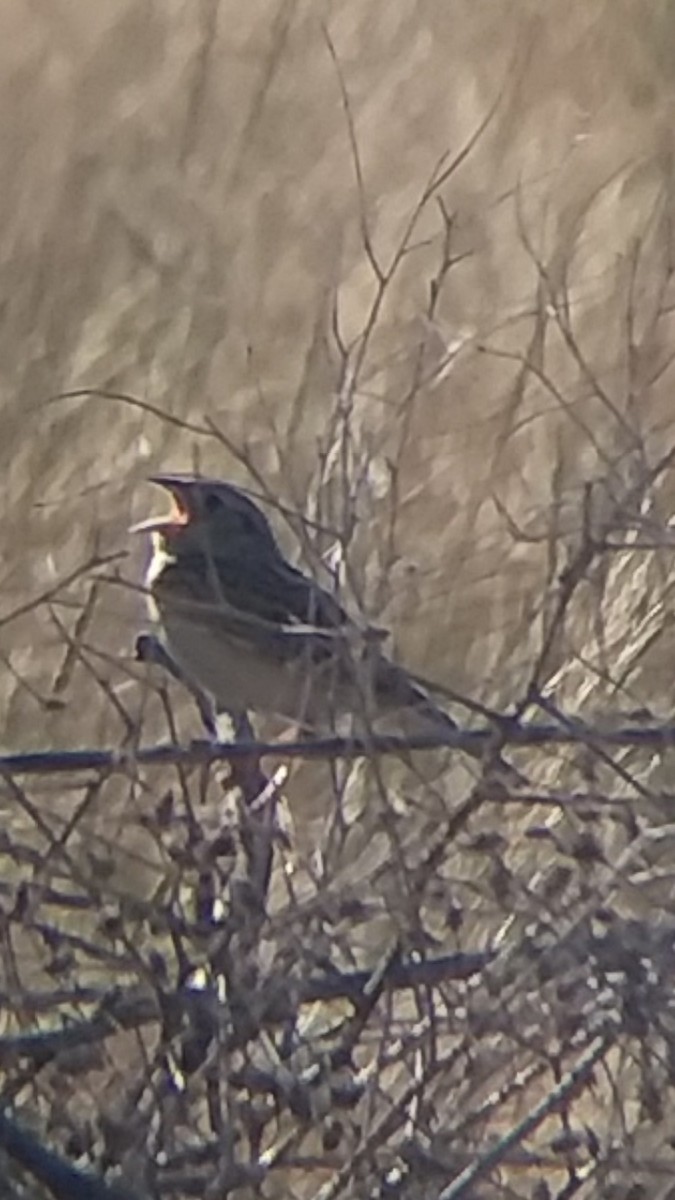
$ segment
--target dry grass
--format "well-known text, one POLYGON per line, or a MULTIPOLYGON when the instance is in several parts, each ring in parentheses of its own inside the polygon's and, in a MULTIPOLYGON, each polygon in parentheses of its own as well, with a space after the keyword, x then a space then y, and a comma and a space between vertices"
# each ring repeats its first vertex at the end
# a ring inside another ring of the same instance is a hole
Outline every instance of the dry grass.
MULTIPOLYGON (((423 675, 503 711, 540 698, 553 717, 613 726, 632 713, 668 720, 672 693, 673 358, 675 7, 667 0, 519 0, 262 2, 16 0, 0 13, 0 359, 3 601, 0 622, 2 750, 125 747, 198 732, 180 689, 134 661, 144 551, 125 532, 154 500, 142 481, 154 468, 195 469, 240 481, 266 502, 287 547, 323 576, 330 551, 350 606, 391 629, 397 656, 423 675)), ((420 755, 411 762, 294 766, 283 788, 290 829, 274 836, 274 870, 263 910, 266 807, 252 819, 221 772, 136 770, 69 781, 6 779, 1 791, 2 1097, 60 1152, 124 1179, 140 1195, 331 1197, 670 1196, 673 1040, 670 1031, 673 752, 602 755, 597 747, 578 753, 514 752, 532 787, 518 799, 486 787, 458 756, 420 755), (363 999, 295 1008, 310 975, 386 966, 391 954, 476 952, 496 943, 501 955, 471 982, 416 986, 363 999), (115 986, 134 989, 118 1033, 108 1024, 90 1047, 49 1056, 8 1039, 109 1013, 115 986), (226 977, 231 1009, 194 998, 180 990, 198 968, 207 982, 226 977), (551 1109, 535 1129, 514 1128, 540 1102, 551 1109), (456 1178, 496 1147, 478 1182, 456 1178), (268 1025, 271 990, 284 1001, 283 1021, 268 1025)), ((8 1162, 4 1196, 42 1195, 8 1162)))

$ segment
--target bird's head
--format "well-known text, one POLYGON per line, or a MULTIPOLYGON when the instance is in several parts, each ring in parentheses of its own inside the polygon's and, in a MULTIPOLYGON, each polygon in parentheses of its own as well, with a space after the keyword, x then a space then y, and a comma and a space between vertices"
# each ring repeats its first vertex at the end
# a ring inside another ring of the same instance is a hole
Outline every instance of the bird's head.
POLYGON ((133 532, 149 532, 173 552, 206 552, 217 555, 234 551, 241 554, 263 547, 278 553, 271 529, 265 516, 241 490, 230 484, 183 474, 163 474, 150 477, 149 481, 164 488, 171 495, 172 507, 168 514, 143 520, 131 528, 133 532))

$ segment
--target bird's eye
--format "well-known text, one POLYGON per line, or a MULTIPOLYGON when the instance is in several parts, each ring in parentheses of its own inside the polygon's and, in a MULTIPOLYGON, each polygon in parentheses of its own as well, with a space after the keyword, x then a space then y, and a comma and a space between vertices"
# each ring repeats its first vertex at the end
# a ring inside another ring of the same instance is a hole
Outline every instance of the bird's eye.
POLYGON ((246 512, 242 512, 238 514, 238 520, 242 531, 246 534, 256 534, 259 530, 259 523, 255 516, 246 512))
POLYGON ((221 506, 221 501, 219 496, 214 492, 208 492, 204 499, 204 506, 206 511, 209 515, 213 515, 221 506))

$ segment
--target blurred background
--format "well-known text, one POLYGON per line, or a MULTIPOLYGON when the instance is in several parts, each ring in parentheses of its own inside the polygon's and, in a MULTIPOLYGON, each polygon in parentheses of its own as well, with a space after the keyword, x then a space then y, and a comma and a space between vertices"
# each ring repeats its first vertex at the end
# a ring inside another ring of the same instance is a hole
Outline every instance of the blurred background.
MULTIPOLYGON (((501 710, 541 696, 553 712, 610 725, 634 716, 669 719, 672 706, 673 358, 675 7, 671 0, 453 0, 339 0, 189 0, 13 0, 0 9, 0 481, 1 495, 0 709, 3 751, 129 745, 167 735, 166 708, 154 673, 134 661, 134 640, 145 619, 140 583, 148 548, 126 530, 162 503, 145 480, 155 470, 196 470, 240 483, 265 504, 288 554, 327 581, 337 572, 350 610, 392 630, 392 652, 411 669, 501 710)), ((471 911, 469 943, 485 942, 517 912, 524 927, 560 884, 555 855, 575 853, 589 826, 549 806, 547 787, 632 803, 637 795, 655 828, 667 823, 673 754, 624 756, 621 777, 592 755, 521 754, 541 809, 489 810, 475 828, 505 840, 447 846, 444 881, 433 934, 447 948, 451 908, 471 911)), ((156 895, 166 864, 155 837, 133 819, 161 794, 156 780, 104 785, 79 827, 79 886, 105 868, 115 895, 156 895)), ((297 826, 306 898, 317 885, 308 858, 323 854, 361 886, 394 855, 378 814, 335 852, 335 826, 325 824, 328 792, 359 813, 383 787, 357 771, 348 785, 305 765, 292 772, 286 798, 297 826)), ((636 876, 588 876, 632 845, 629 818, 594 829, 570 906, 616 902, 623 919, 670 911, 670 877, 652 873, 670 854, 665 832, 652 842, 636 876)), ((453 765, 439 781, 394 772, 387 783, 391 812, 421 814, 407 829, 418 854, 470 778, 453 765)), ((4 820, 19 844, 44 849, 44 832, 10 789, 1 800, 4 820)), ((378 922, 359 945, 374 948, 401 922, 399 884, 380 880, 378 922)), ((72 794, 49 781, 38 788, 39 803, 61 832, 72 814, 72 794)), ((42 979, 42 951, 24 930, 15 946, 22 981, 42 979)), ((8 893, 35 870, 31 856, 8 854, 8 893)), ((172 688, 180 735, 199 734, 193 711, 172 688)))
MULTIPOLYGON (((2 397, 3 589, 6 613, 52 587, 96 553, 128 552, 124 575, 137 580, 145 552, 125 532, 158 501, 143 479, 152 469, 197 469, 241 482, 326 528, 319 554, 340 540, 351 565, 353 599, 372 619, 391 625, 401 659, 448 685, 505 703, 519 697, 530 676, 558 560, 583 525, 584 488, 628 487, 643 456, 657 458, 669 434, 671 95, 675 34, 668 3, 588 2, 548 12, 522 0, 436 7, 419 4, 248 4, 245 14, 226 3, 15 3, 3 11, 0 385, 2 397), (137 403, 88 397, 49 403, 56 394, 79 387, 123 392, 137 403)), ((6 745, 60 743, 73 735, 72 704, 78 709, 78 738, 114 737, 115 714, 82 705, 83 670, 73 672, 65 722, 40 708, 59 668, 62 639, 42 610, 3 627, 3 651, 12 664, 1 681, 6 745)), ((108 652, 129 650, 143 602, 102 586, 94 606, 108 652)))

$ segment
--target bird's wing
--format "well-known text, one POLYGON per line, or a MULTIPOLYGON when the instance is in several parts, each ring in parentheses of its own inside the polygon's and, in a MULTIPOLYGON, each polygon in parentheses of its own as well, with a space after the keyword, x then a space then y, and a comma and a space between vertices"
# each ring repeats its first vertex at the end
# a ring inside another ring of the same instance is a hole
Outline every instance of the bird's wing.
POLYGON ((266 559, 234 564, 224 559, 210 560, 203 553, 171 559, 153 582, 151 590, 156 603, 213 630, 215 636, 226 634, 248 640, 277 657, 286 660, 302 656, 312 661, 325 661, 327 657, 345 656, 345 645, 363 636, 336 600, 289 564, 266 559))
POLYGON ((254 593, 259 597, 262 616, 286 624, 298 623, 324 629, 338 630, 342 628, 353 627, 353 623, 346 612, 335 598, 318 584, 280 558, 277 562, 271 558, 252 564, 253 577, 241 581, 249 593, 254 593))
POLYGON ((331 629, 350 626, 352 622, 337 600, 312 580, 286 562, 281 556, 253 556, 233 558, 196 553, 182 556, 167 567, 170 574, 165 580, 191 577, 194 594, 220 599, 233 609, 283 626, 296 623, 331 629))

